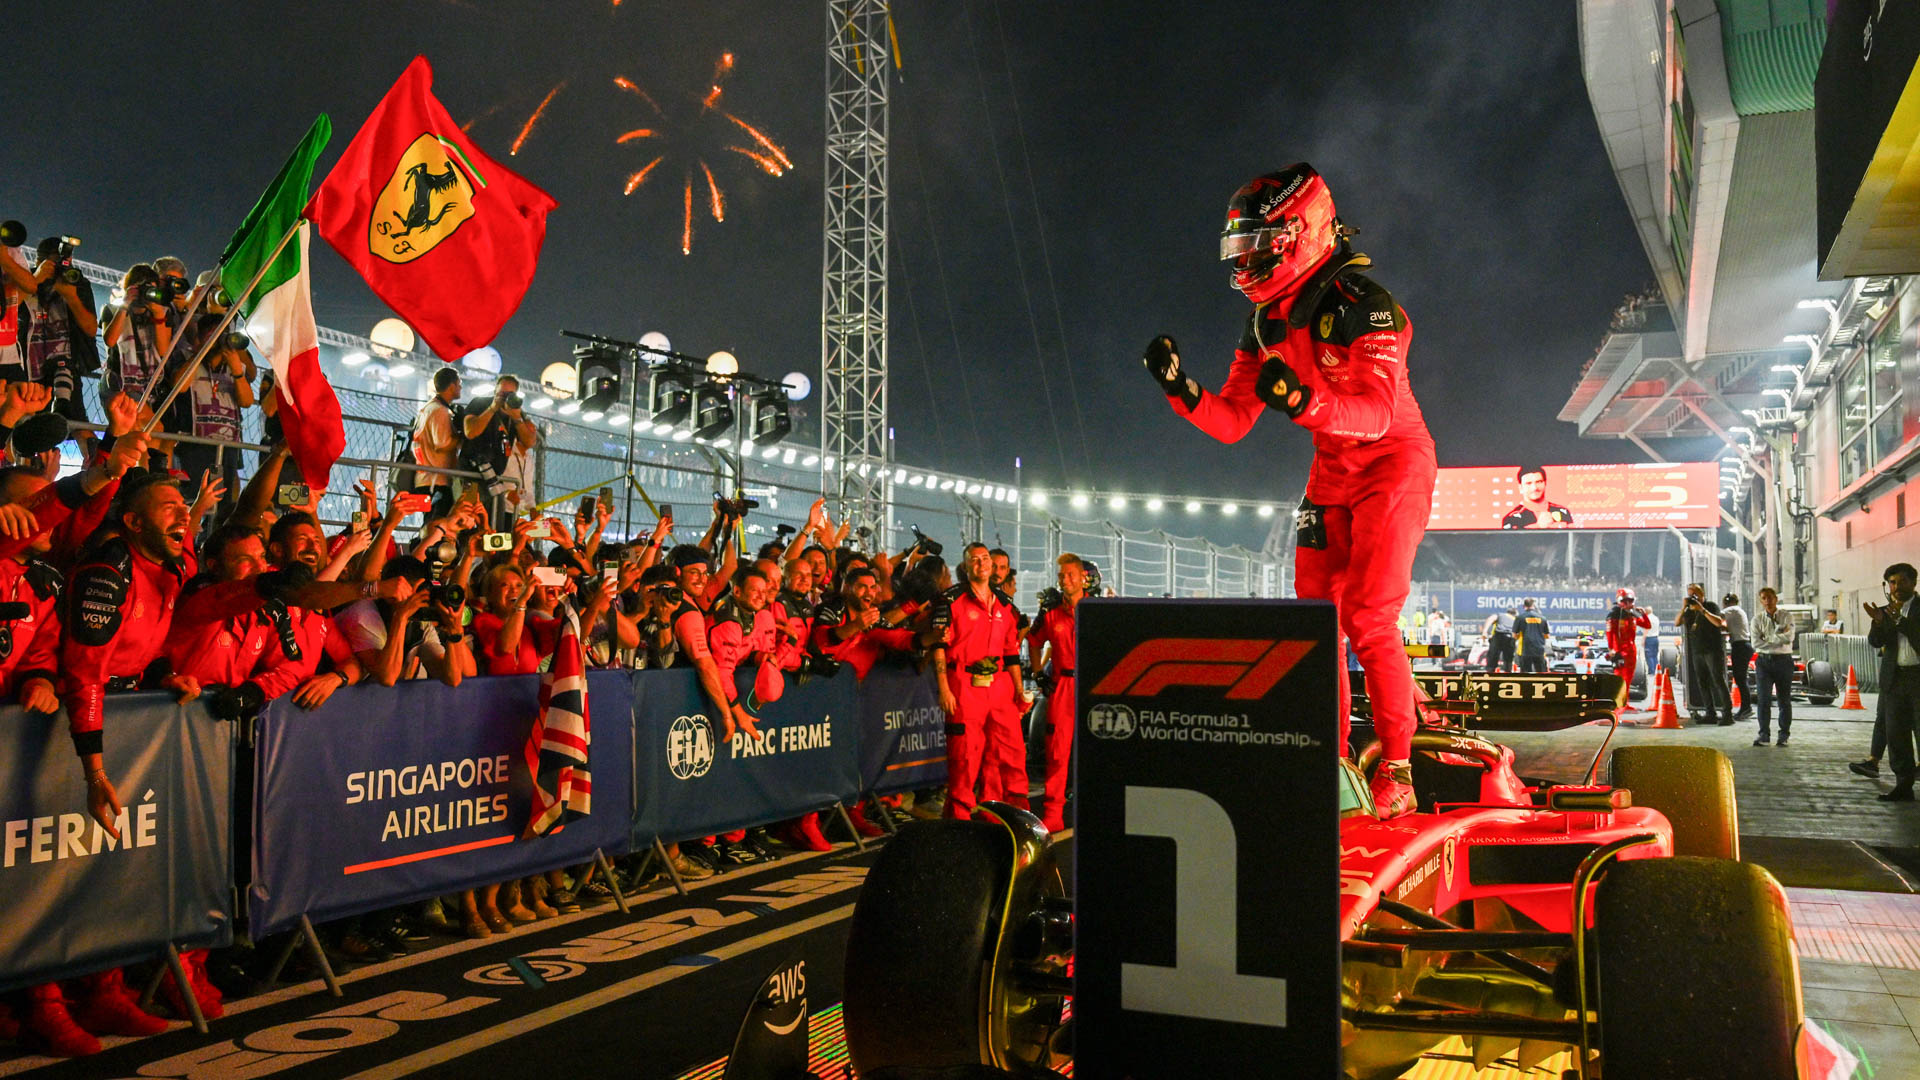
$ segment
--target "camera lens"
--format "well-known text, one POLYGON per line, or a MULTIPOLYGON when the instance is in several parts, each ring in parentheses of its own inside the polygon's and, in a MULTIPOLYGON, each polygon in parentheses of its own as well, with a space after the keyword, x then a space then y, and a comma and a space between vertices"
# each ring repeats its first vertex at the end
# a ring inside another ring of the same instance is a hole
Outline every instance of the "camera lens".
POLYGON ((433 602, 441 607, 450 609, 461 606, 466 601, 466 591, 464 587, 455 583, 445 583, 433 585, 432 596, 433 602))
POLYGON ((238 331, 229 331, 225 336, 225 348, 232 351, 245 351, 250 346, 250 340, 246 334, 238 331))
POLYGON ((520 409, 522 406, 522 396, 516 392, 509 392, 503 396, 504 407, 508 409, 520 409))
POLYGON ((77 268, 69 265, 63 267, 59 272, 60 279, 68 284, 77 285, 83 280, 84 274, 77 268))
POLYGON ((15 247, 23 245, 26 239, 26 230, 24 224, 16 220, 0 221, 0 246, 15 247))

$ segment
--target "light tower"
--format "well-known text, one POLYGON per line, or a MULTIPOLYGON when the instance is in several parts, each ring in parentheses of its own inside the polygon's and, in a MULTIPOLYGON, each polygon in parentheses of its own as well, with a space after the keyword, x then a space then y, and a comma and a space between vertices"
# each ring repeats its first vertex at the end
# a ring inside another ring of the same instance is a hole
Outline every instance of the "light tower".
POLYGON ((887 195, 888 93, 892 64, 889 4, 880 0, 828 0, 828 17, 822 343, 822 490, 836 497, 844 520, 873 529, 880 544, 886 545, 890 484, 887 393, 887 195))

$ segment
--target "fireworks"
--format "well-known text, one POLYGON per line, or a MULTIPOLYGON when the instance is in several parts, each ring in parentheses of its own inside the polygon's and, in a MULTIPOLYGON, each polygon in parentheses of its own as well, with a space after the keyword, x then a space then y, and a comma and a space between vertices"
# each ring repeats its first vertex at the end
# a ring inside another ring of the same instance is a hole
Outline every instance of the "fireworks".
POLYGON ((664 158, 656 157, 640 170, 632 174, 628 179, 622 195, 629 195, 646 181, 649 174, 664 158))
MULTIPOLYGON (((642 119, 649 125, 619 132, 613 139, 616 146, 648 142, 654 150, 646 164, 625 176, 621 193, 627 197, 639 190, 668 158, 683 169, 681 253, 691 254, 693 235, 695 168, 706 185, 705 202, 715 224, 725 222, 726 194, 711 162, 724 152, 741 155, 767 176, 779 177, 792 170, 793 163, 782 148, 761 130, 719 105, 736 62, 733 52, 722 52, 704 89, 668 97, 676 107, 669 111, 652 93, 625 75, 611 77, 615 90, 640 98, 647 110, 642 119), (740 132, 752 142, 736 146, 740 132)), ((510 147, 509 156, 518 154, 568 82, 562 81, 549 90, 526 120, 510 147)))
POLYGON ((549 91, 526 121, 519 134, 510 146, 509 155, 516 156, 544 114, 549 104, 566 84, 564 80, 549 91))

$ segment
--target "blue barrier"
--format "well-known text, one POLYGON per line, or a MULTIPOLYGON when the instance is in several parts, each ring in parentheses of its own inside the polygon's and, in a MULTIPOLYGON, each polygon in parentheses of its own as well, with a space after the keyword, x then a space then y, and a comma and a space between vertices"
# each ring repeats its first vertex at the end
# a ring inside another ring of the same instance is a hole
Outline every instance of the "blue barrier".
MULTIPOLYGON (((739 736, 722 743, 720 725, 711 719, 713 708, 690 668, 640 673, 634 676, 635 784, 639 797, 633 824, 633 846, 642 848, 656 839, 674 841, 777 821, 839 802, 851 803, 861 792, 856 745, 860 733, 854 673, 845 667, 830 679, 791 680, 780 700, 759 710, 763 742, 739 736)), ((743 695, 752 687, 751 671, 741 671, 739 687, 743 695)))
POLYGON ((932 679, 903 661, 876 665, 860 687, 858 698, 860 714, 860 776, 864 792, 885 793, 944 785, 947 773, 945 717, 932 679))
POLYGON ((314 712, 302 711, 283 698, 271 704, 257 725, 252 884, 249 891, 249 929, 254 939, 294 927, 303 913, 318 923, 590 860, 597 848, 609 856, 625 853, 633 806, 633 681, 627 672, 595 672, 588 675, 594 813, 542 838, 518 840, 529 816, 531 783, 522 750, 539 706, 537 675, 469 679, 456 689, 423 679, 384 690, 339 693, 314 712))
MULTIPOLYGON (((613 857, 657 839, 672 841, 777 821, 873 792, 939 785, 945 777, 944 724, 931 681, 904 664, 878 666, 863 684, 846 668, 831 679, 791 680, 781 701, 760 710, 766 741, 720 743, 711 707, 691 670, 589 672, 594 812, 543 838, 519 840, 529 812, 530 781, 522 750, 537 710, 538 676, 470 679, 456 689, 426 681, 342 691, 311 713, 280 699, 270 704, 256 724, 248 922, 255 939, 296 927, 303 916, 322 922, 591 860, 596 850, 613 857)), ((170 941, 183 948, 222 945, 232 940, 233 725, 212 722, 200 706, 178 707, 162 694, 111 697, 107 725, 107 766, 127 807, 130 843, 110 843, 85 816, 85 785, 62 722, 0 709, 0 896, 0 991, 149 957, 170 941)))
POLYGON ((181 707, 167 694, 111 695, 106 706, 104 764, 124 807, 117 842, 87 816, 87 786, 62 718, 27 714, 15 707, 0 709, 0 991, 152 958, 170 941, 181 948, 230 944, 233 921, 230 837, 234 726, 212 720, 200 705, 181 707))

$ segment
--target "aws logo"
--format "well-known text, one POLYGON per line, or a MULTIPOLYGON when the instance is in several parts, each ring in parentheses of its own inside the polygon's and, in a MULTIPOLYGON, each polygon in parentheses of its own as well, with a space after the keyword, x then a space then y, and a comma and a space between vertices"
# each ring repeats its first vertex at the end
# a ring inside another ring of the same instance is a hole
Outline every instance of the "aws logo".
POLYGON ((1090 694, 1153 697, 1172 687, 1226 687, 1224 697, 1234 700, 1257 700, 1265 697, 1315 646, 1315 641, 1256 639, 1162 638, 1146 641, 1134 647, 1111 671, 1092 687, 1090 694))

